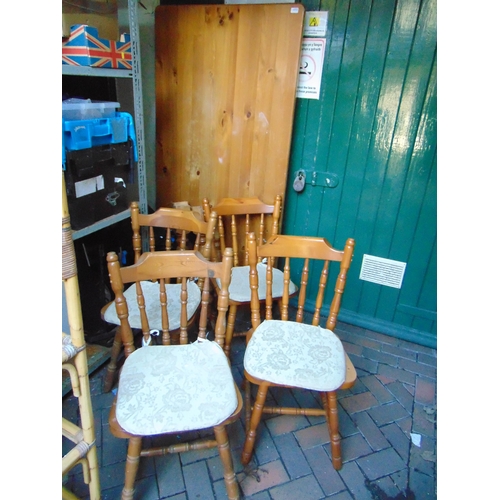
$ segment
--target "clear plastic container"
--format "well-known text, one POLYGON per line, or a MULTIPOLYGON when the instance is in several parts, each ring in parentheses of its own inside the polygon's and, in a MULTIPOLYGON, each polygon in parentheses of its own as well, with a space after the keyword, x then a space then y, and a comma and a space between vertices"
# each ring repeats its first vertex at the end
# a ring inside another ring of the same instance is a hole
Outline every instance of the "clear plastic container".
POLYGON ((120 107, 120 103, 116 102, 98 101, 93 101, 90 99, 85 99, 71 98, 62 102, 62 118, 65 120, 82 120, 104 118, 111 118, 116 116, 116 110, 120 107))

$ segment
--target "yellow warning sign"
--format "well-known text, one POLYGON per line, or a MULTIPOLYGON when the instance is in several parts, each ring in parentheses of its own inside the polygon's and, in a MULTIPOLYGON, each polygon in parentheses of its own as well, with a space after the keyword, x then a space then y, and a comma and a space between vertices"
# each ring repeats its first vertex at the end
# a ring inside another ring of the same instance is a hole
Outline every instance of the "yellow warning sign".
POLYGON ((326 36, 327 28, 328 15, 328 11, 307 11, 305 14, 303 36, 310 37, 322 37, 326 36))

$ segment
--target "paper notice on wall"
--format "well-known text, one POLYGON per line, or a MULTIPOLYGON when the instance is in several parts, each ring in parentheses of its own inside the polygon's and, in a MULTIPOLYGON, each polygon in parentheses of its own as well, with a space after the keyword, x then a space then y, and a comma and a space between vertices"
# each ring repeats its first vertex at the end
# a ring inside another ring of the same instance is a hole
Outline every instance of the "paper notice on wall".
POLYGON ((296 97, 300 98, 319 99, 326 42, 325 38, 303 38, 302 43, 302 50, 300 58, 300 66, 297 86, 296 97))

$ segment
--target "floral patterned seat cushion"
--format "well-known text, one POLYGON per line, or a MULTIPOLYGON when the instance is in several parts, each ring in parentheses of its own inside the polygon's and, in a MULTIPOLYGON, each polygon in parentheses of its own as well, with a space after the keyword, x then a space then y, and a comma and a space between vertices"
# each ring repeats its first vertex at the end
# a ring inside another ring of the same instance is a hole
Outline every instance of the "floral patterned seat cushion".
POLYGON ((209 428, 219 424, 228 418, 237 407, 237 397, 234 382, 228 361, 223 351, 217 343, 205 340, 200 340, 192 344, 173 346, 156 346, 140 348, 129 355, 123 366, 118 388, 116 410, 117 421, 124 430, 133 434, 144 436, 209 428))
MULTIPOLYGON (((160 286, 158 282, 142 281, 141 286, 143 292, 150 329, 162 330, 161 322, 160 294, 160 286)), ((169 319, 169 328, 171 331, 180 328, 180 300, 181 284, 169 284, 166 286, 167 294, 167 308, 169 319)), ((141 323, 139 309, 136 296, 136 287, 133 283, 124 293, 127 303, 129 314, 129 323, 132 328, 141 329, 141 323)), ((187 305, 188 315, 189 320, 196 311, 201 301, 201 293, 197 284, 192 281, 188 281, 187 287, 188 295, 188 301, 187 305)), ((104 320, 109 323, 113 324, 120 325, 120 321, 117 315, 115 301, 104 312, 104 320)))
POLYGON ((340 387, 345 379, 345 353, 341 342, 337 336, 329 330, 320 327, 297 323, 292 321, 266 320, 258 326, 246 348, 244 359, 244 369, 252 376, 277 384, 290 386, 319 391, 333 391, 340 387))
MULTIPOLYGON (((229 288, 229 295, 230 299, 239 302, 250 302, 251 298, 251 293, 249 281, 250 266, 240 266, 232 268, 231 276, 231 280, 229 288)), ((279 269, 273 268, 273 275, 272 294, 273 298, 282 297, 284 286, 283 280, 284 280, 283 272, 279 269)), ((266 297, 266 275, 267 265, 258 262, 257 266, 258 280, 259 285, 258 288, 259 299, 263 301, 266 297)), ((289 289, 290 296, 298 290, 297 286, 290 280, 289 289)), ((220 288, 220 281, 218 278, 217 283, 220 288)))

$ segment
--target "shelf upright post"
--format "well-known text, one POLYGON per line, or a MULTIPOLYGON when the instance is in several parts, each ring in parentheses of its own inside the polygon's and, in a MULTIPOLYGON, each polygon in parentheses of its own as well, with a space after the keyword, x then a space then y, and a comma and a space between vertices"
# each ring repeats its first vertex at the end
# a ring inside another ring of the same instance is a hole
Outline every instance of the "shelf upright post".
POLYGON ((137 0, 128 0, 128 9, 132 59, 133 79, 134 109, 136 128, 136 136, 138 156, 138 178, 139 204, 141 213, 148 214, 147 189, 144 140, 143 96, 142 88, 141 61, 139 27, 137 11, 137 0))

